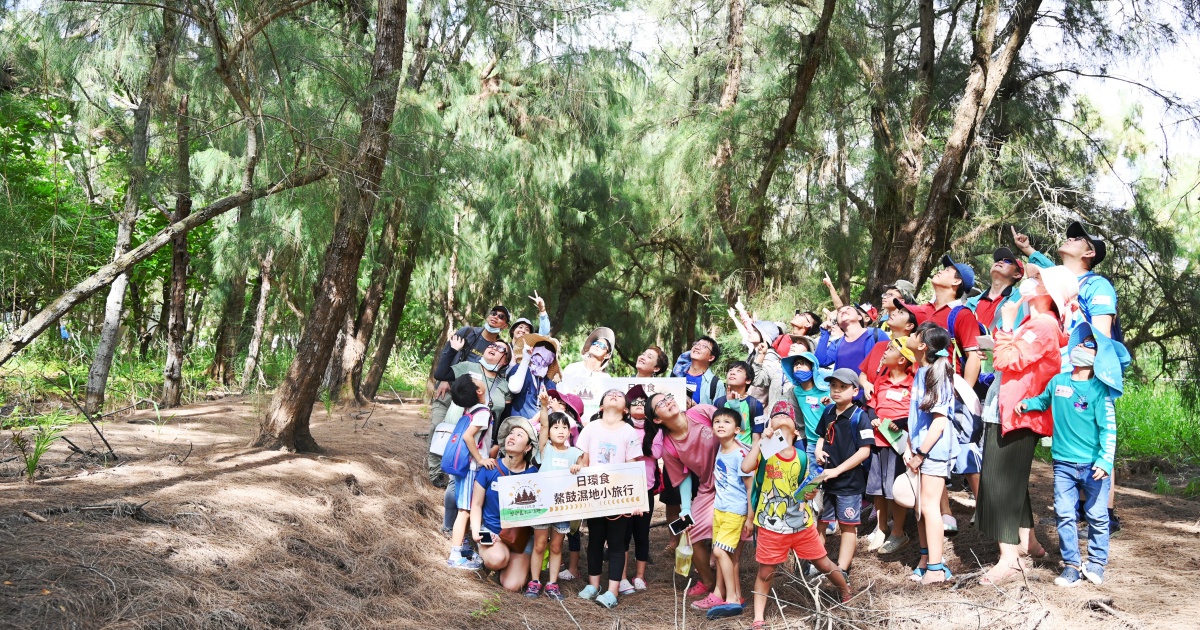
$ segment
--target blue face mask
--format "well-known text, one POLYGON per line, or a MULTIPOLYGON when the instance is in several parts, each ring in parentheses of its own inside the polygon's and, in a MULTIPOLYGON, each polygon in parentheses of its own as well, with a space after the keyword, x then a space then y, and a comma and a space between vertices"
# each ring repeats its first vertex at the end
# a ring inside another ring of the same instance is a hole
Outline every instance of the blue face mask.
POLYGON ((811 381, 813 378, 813 374, 811 370, 797 369, 793 371, 793 376, 795 380, 801 383, 805 383, 811 381))

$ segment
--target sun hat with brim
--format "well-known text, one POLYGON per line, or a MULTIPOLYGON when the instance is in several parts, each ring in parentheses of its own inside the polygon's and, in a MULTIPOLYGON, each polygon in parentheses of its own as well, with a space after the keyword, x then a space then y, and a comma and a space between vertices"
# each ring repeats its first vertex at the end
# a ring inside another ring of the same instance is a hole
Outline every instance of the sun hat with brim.
POLYGON ((849 368, 838 368, 831 374, 823 379, 828 383, 832 381, 838 381, 848 385, 859 387, 858 374, 849 368))
POLYGON ((574 394, 560 391, 556 389, 552 389, 547 392, 548 396, 556 399, 562 402, 574 415, 574 420, 577 425, 584 410, 584 405, 581 398, 574 394))
POLYGON ((1077 277, 1071 270, 1061 265, 1040 270, 1038 278, 1030 278, 1022 281, 1034 283, 1038 295, 1049 295, 1057 307, 1061 320, 1065 321, 1071 317, 1076 307, 1079 286, 1077 277))
POLYGON ((964 293, 969 292, 975 285, 975 274, 973 269, 968 265, 961 263, 956 263, 949 254, 942 256, 941 263, 943 267, 954 267, 957 271, 962 280, 964 289, 964 293))
POLYGON ((1091 264, 1093 267, 1103 261, 1106 255, 1106 245, 1102 238, 1087 233, 1082 224, 1078 221, 1074 221, 1068 226, 1066 234, 1068 238, 1075 238, 1082 237, 1089 241, 1093 248, 1095 253, 1091 264))
POLYGON ((916 286, 911 282, 904 279, 899 279, 884 288, 885 292, 890 289, 894 289, 900 293, 903 301, 912 303, 916 301, 916 286))
POLYGON ((535 463, 540 462, 540 455, 537 451, 538 439, 538 434, 529 419, 518 416, 510 416, 501 423, 496 439, 496 443, 500 446, 500 452, 504 455, 505 440, 514 428, 519 428, 526 432, 532 446, 531 455, 531 460, 535 463))
POLYGON ((910 510, 916 506, 919 492, 919 476, 906 466, 905 473, 896 477, 893 483, 893 493, 892 498, 897 504, 910 510))
POLYGON ((523 358, 526 351, 531 351, 534 346, 543 341, 551 344, 554 348, 555 356, 548 368, 546 377, 553 381, 558 382, 561 372, 558 359, 560 352, 560 345, 557 339, 535 333, 529 333, 514 342, 514 356, 519 356, 523 358))
POLYGON ((828 391, 828 384, 822 377, 822 370, 816 357, 812 352, 805 352, 800 354, 786 357, 781 360, 781 369, 787 379, 794 387, 799 385, 793 381, 792 373, 795 371, 795 364, 799 359, 803 359, 809 362, 813 367, 814 376, 813 383, 816 389, 822 392, 828 391))
POLYGON ((590 350, 590 348, 594 342, 601 339, 607 342, 609 346, 609 353, 608 358, 601 364, 606 366, 615 354, 616 350, 615 333, 609 327, 598 327, 590 333, 583 345, 583 349, 581 354, 586 355, 590 350))
POLYGON ((781 327, 777 323, 765 320, 760 320, 753 323, 754 328, 758 331, 761 337, 767 344, 772 345, 781 335, 781 327))

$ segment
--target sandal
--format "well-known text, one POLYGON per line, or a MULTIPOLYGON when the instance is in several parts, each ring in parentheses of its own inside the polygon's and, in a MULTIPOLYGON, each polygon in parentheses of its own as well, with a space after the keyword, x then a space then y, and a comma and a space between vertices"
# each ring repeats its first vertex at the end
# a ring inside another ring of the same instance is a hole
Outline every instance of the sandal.
POLYGON ((953 577, 953 575, 949 568, 944 565, 944 563, 932 563, 927 565, 926 569, 926 573, 936 572, 939 571, 943 573, 943 579, 939 582, 925 582, 922 578, 922 584, 927 585, 946 582, 953 577))
MULTIPOLYGON (((910 575, 908 579, 915 582, 921 582, 927 570, 927 567, 920 567, 918 561, 918 566, 913 569, 913 575, 910 575)), ((923 557, 928 555, 928 549, 922 547, 919 551, 919 555, 923 557)))
POLYGON ((979 583, 985 586, 994 585, 998 585, 1008 580, 1016 575, 1024 572, 1024 568, 1019 564, 1011 565, 1004 569, 1002 574, 993 577, 989 574, 999 568, 999 564, 985 575, 979 579, 979 583))
POLYGON ((767 630, 768 627, 766 622, 762 620, 754 621, 751 626, 751 630, 767 630))

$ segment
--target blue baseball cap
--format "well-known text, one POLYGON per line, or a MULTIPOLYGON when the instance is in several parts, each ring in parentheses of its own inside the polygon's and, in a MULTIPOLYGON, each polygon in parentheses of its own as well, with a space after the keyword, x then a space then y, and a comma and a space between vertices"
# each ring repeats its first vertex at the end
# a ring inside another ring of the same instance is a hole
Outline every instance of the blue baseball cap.
POLYGON ((957 263, 947 254, 942 257, 941 264, 945 267, 949 267, 953 266, 957 271, 962 280, 964 289, 964 293, 971 291, 975 285, 975 274, 972 268, 968 265, 961 263, 957 263))

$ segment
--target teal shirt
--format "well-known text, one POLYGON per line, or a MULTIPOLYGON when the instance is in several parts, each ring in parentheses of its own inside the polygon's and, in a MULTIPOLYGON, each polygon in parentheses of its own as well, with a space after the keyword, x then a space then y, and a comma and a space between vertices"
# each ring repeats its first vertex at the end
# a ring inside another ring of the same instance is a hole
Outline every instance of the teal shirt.
POLYGON ((1111 474, 1115 457, 1116 435, 1115 410, 1107 388, 1102 382, 1094 378, 1083 381, 1072 380, 1070 373, 1062 373, 1052 378, 1040 396, 1023 400, 1029 411, 1043 411, 1050 408, 1053 419, 1052 455, 1054 460, 1080 464, 1092 464, 1111 474))
POLYGON ((806 444, 815 444, 816 440, 820 437, 817 433, 817 428, 825 407, 821 400, 828 395, 828 391, 819 389, 815 386, 809 390, 805 390, 797 385, 794 389, 797 406, 804 422, 803 428, 806 444))

